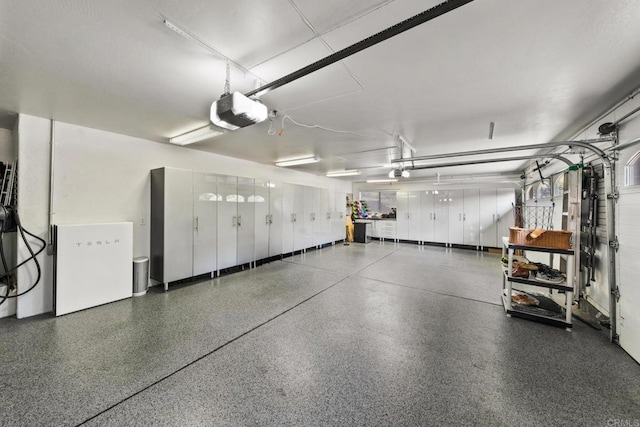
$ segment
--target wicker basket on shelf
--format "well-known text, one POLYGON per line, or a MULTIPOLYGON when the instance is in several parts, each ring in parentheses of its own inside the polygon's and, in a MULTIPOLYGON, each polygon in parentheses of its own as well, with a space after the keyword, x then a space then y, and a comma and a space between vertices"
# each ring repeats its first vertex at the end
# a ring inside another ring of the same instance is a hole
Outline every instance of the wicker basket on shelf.
POLYGON ((560 249, 571 249, 571 240, 572 232, 563 230, 537 230, 514 227, 510 227, 509 239, 509 243, 520 245, 560 249))

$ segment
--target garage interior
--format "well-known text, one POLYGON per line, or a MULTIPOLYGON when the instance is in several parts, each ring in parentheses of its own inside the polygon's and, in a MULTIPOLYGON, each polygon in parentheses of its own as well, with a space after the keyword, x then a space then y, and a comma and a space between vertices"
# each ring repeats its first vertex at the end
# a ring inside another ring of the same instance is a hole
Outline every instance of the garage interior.
POLYGON ((307 0, 221 2, 152 0, 131 2, 0 0, 0 123, 2 279, 0 283, 0 379, 6 404, 0 409, 1 425, 254 425, 433 425, 445 423, 485 425, 637 425, 640 421, 640 316, 636 309, 640 248, 640 98, 640 4, 631 0, 608 1, 386 0, 318 3, 307 0), (516 242, 517 229, 536 230, 545 238, 567 232, 566 248, 516 242), (134 260, 149 260, 150 279, 137 297, 134 260), (544 267, 562 276, 563 283, 538 280, 544 267), (535 314, 546 299, 557 308, 557 316, 535 314), (513 293, 524 295, 538 307, 520 309, 513 293), (516 279, 517 265, 533 265, 536 269, 516 279), (367 237, 349 238, 351 223, 367 237), (117 225, 124 237, 106 236, 117 225))

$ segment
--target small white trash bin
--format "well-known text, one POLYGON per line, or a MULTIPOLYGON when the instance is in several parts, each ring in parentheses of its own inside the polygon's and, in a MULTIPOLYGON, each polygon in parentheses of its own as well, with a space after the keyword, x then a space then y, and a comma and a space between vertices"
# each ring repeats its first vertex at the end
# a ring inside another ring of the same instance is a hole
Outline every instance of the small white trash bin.
POLYGON ((145 295, 148 289, 149 275, 149 261, 148 257, 137 257, 133 259, 133 296, 140 296, 145 295))

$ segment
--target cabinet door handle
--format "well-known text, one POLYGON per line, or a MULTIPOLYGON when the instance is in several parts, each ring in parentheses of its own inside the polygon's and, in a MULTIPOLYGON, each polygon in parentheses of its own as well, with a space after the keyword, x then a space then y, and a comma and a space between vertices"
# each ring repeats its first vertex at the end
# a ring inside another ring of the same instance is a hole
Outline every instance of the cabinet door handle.
POLYGON ((466 221, 466 213, 463 213, 463 221, 466 221))
POLYGON ((436 213, 433 213, 433 219, 435 222, 436 218, 436 213))
POLYGON ((195 218, 195 230, 198 231, 199 227, 199 218, 197 215, 195 218))
POLYGON ((232 227, 234 227, 234 229, 237 225, 237 217, 235 216, 233 216, 232 221, 232 227))
POLYGON ((266 225, 270 224, 270 215, 267 214, 265 218, 265 223, 266 225))
POLYGON ((327 219, 330 220, 332 215, 329 211, 327 214, 327 219))
POLYGON ((241 225, 241 216, 238 216, 237 219, 237 224, 239 228, 241 225))

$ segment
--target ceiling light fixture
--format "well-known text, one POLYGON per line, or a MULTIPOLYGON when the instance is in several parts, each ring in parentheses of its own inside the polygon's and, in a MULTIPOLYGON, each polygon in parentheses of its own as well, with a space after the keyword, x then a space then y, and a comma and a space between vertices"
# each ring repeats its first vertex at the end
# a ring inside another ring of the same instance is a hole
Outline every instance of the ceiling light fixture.
POLYGON ((169 138, 169 142, 176 145, 185 145, 201 141, 210 138, 223 134, 223 132, 214 128, 209 125, 202 127, 185 133, 171 138, 169 138))
POLYGON ((315 157, 309 157, 296 159, 284 160, 279 161, 275 162, 276 167, 277 166, 284 167, 300 165, 306 164, 315 163, 320 161, 320 159, 314 156, 315 157))
POLYGON ((387 183, 396 182, 399 180, 394 178, 395 179, 376 179, 368 180, 365 182, 370 183, 387 183))
POLYGON ((360 175, 361 172, 358 170, 344 170, 342 171, 329 172, 325 175, 328 177, 336 177, 349 176, 360 175))

